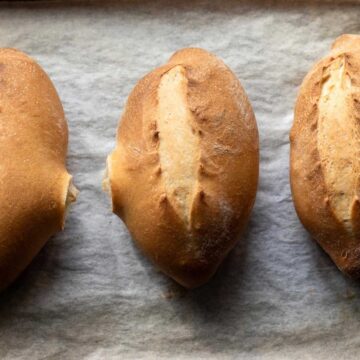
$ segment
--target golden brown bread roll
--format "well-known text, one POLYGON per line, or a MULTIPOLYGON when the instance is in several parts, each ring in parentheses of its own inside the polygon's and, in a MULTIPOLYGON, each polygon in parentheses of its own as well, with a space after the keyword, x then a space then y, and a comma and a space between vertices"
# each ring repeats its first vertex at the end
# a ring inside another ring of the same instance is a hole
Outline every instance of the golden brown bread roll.
POLYGON ((227 66, 215 56, 201 49, 191 48, 176 52, 167 64, 156 69, 139 81, 130 95, 117 134, 117 146, 107 159, 108 178, 105 183, 111 193, 114 212, 121 217, 139 246, 161 270, 185 287, 192 288, 205 283, 215 272, 221 262, 233 247, 247 222, 254 202, 257 188, 259 165, 258 134, 255 117, 248 99, 239 81, 227 66))
POLYGON ((294 125, 291 131, 291 184, 293 197, 296 209, 302 223, 343 272, 354 277, 360 277, 360 209, 359 205, 360 143, 360 36, 352 35, 343 35, 336 40, 329 55, 317 63, 303 81, 296 104, 294 125))
POLYGON ((0 289, 3 289, 12 282, 31 261, 50 236, 63 228, 65 219, 65 211, 68 203, 75 200, 76 190, 71 184, 71 176, 66 172, 65 163, 67 150, 68 132, 62 106, 55 89, 45 72, 30 58, 22 52, 12 49, 0 49, 0 193, 0 289))

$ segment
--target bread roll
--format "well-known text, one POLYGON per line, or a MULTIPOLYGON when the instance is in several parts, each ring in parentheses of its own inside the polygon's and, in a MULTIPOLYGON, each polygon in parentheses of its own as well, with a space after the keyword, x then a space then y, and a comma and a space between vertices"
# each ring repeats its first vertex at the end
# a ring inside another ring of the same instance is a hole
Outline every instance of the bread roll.
POLYGON ((360 209, 359 205, 360 141, 360 36, 350 35, 343 35, 336 40, 329 55, 317 63, 303 81, 295 109, 295 119, 290 138, 291 142, 291 187, 296 210, 303 224, 343 272, 353 277, 360 277, 360 209))
POLYGON ((65 169, 68 135, 67 127, 62 106, 55 89, 45 72, 30 58, 22 52, 12 49, 0 49, 0 199, 0 289, 4 289, 21 273, 43 246, 49 237, 63 228, 67 204, 75 200, 76 190, 71 184, 71 177, 65 169))
POLYGON ((189 289, 203 284, 213 275, 221 262, 233 247, 247 222, 253 205, 257 189, 259 165, 258 134, 255 118, 249 101, 239 81, 231 71, 220 59, 202 49, 190 48, 176 52, 166 65, 159 67, 140 80, 130 95, 117 134, 117 147, 107 159, 108 178, 105 182, 111 193, 114 212, 121 217, 139 246, 162 271, 189 289))

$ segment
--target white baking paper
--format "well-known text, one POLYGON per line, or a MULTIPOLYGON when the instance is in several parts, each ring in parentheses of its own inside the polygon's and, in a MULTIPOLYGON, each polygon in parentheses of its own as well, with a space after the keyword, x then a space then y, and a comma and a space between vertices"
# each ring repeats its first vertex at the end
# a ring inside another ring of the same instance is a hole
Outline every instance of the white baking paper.
POLYGON ((299 85, 313 63, 327 53, 333 40, 342 33, 360 33, 360 6, 345 4, 244 1, 163 1, 71 4, 0 3, 0 46, 20 48, 36 58, 53 80, 63 102, 70 129, 68 166, 81 192, 67 219, 65 231, 51 239, 18 281, 0 297, 0 359, 360 359, 360 284, 346 279, 307 234, 296 216, 291 199, 288 174, 289 132, 293 117, 293 107, 299 85), (186 291, 155 269, 134 246, 124 225, 111 211, 109 197, 100 189, 106 157, 114 146, 117 123, 127 97, 137 80, 154 68, 166 62, 175 50, 189 46, 202 47, 215 53, 225 61, 242 81, 256 112, 261 142, 261 176, 256 203, 242 243, 233 251, 210 283, 194 291, 186 291))

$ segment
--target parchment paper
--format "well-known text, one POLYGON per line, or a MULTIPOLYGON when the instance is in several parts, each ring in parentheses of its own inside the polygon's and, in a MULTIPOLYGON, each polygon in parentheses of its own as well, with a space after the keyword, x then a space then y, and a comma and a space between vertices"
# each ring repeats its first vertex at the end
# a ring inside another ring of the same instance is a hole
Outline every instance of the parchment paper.
POLYGON ((309 359, 358 359, 360 355, 360 285, 344 277, 324 253, 309 237, 296 216, 290 194, 288 174, 289 141, 288 134, 292 121, 294 103, 299 85, 312 64, 327 52, 332 41, 343 33, 360 33, 360 6, 317 3, 286 3, 194 0, 190 2, 160 1, 71 5, 0 4, 0 46, 20 48, 38 60, 53 80, 63 102, 70 128, 69 168, 81 193, 67 219, 65 231, 51 239, 31 265, 13 286, 0 296, 0 359, 309 359), (124 225, 111 211, 110 202, 101 185, 106 156, 114 146, 116 127, 127 96, 139 78, 166 61, 175 50, 189 46, 199 46, 214 52, 228 64, 242 81, 255 110, 261 139, 261 178, 255 207, 242 243, 235 248, 210 284, 193 291, 186 291, 156 270, 134 246, 124 225))

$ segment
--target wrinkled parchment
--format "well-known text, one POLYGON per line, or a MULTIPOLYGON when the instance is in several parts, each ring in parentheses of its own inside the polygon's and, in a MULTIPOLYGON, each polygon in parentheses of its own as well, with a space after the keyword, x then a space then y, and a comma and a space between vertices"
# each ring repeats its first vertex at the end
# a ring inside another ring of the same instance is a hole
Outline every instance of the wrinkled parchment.
POLYGON ((360 33, 360 6, 317 3, 305 4, 228 1, 159 1, 77 5, 2 4, 0 10, 0 46, 21 48, 38 60, 54 81, 64 105, 70 128, 69 168, 81 193, 68 216, 65 231, 51 239, 20 279, 6 292, 0 295, 0 359, 169 359, 358 359, 360 349, 360 285, 344 277, 301 226, 293 208, 288 180, 289 131, 292 121, 293 106, 300 82, 313 63, 327 52, 332 41, 341 33, 360 33), (128 94, 138 79, 155 67, 164 63, 175 50, 188 46, 199 46, 216 53, 231 67, 243 83, 255 110, 261 139, 261 178, 255 207, 244 240, 231 254, 213 280, 207 285, 194 291, 186 291, 158 272, 134 246, 123 224, 111 211, 110 202, 101 185, 106 156, 114 146, 116 126, 128 94))

